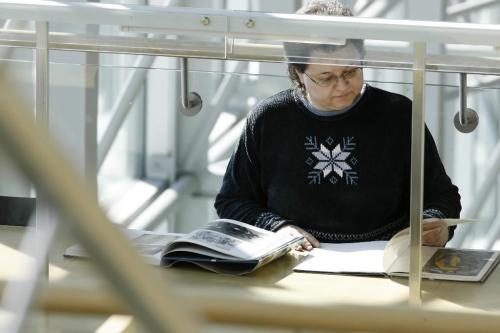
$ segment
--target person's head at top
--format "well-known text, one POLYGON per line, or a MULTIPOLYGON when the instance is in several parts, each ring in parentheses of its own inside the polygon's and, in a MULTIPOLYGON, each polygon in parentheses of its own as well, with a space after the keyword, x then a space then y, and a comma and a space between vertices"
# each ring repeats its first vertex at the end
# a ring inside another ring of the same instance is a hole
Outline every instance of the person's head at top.
MULTIPOLYGON (((360 94, 363 87, 363 72, 359 64, 365 52, 362 39, 347 39, 344 45, 327 44, 299 43, 284 42, 285 53, 288 61, 288 73, 293 83, 298 87, 305 98, 317 109, 323 111, 332 111, 341 110, 351 106, 360 94), (335 64, 335 59, 340 60, 338 64, 335 64), (345 61, 352 58, 351 63, 345 61)), ((312 0, 296 12, 300 14, 336 16, 352 16, 352 12, 339 1, 335 0, 312 0)))

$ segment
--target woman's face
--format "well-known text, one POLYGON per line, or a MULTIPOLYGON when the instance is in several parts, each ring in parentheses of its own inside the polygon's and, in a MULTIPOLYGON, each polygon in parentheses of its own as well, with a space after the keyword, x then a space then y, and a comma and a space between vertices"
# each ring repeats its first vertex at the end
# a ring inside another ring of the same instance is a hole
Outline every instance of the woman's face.
POLYGON ((360 93, 363 85, 363 73, 361 68, 349 66, 338 66, 327 64, 327 58, 348 59, 349 52, 354 55, 351 59, 359 59, 359 56, 352 46, 348 46, 333 54, 314 50, 311 54, 313 64, 308 64, 304 73, 298 73, 305 88, 309 101, 317 108, 321 110, 339 110, 347 107, 351 105, 360 93))

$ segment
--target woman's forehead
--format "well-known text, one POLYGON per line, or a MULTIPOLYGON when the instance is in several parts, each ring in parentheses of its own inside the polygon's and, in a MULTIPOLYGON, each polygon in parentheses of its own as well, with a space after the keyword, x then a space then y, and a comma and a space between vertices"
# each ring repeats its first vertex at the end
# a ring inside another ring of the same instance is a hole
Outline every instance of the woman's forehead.
POLYGON ((313 50, 310 54, 309 62, 309 66, 314 64, 321 65, 330 65, 341 66, 345 67, 351 65, 359 64, 360 59, 361 61, 361 56, 359 52, 352 44, 349 44, 344 47, 334 50, 325 50, 317 49, 313 50))
POLYGON ((357 66, 353 64, 351 65, 347 64, 341 65, 321 64, 317 63, 319 64, 308 64, 306 68, 307 71, 314 74, 318 75, 324 73, 332 73, 338 75, 339 75, 343 72, 348 71, 352 69, 357 66))

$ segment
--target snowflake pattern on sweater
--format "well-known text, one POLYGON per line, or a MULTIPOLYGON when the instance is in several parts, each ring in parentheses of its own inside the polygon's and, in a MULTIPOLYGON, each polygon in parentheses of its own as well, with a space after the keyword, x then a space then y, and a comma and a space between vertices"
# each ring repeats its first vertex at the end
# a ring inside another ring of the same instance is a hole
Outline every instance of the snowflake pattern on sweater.
POLYGON ((356 144, 353 137, 343 137, 341 142, 336 142, 332 137, 328 137, 324 142, 320 142, 316 136, 306 136, 304 146, 308 154, 305 163, 313 169, 308 172, 307 178, 310 185, 317 185, 321 184, 322 179, 328 180, 334 186, 339 180, 343 179, 348 186, 357 186, 359 178, 357 171, 353 169, 359 160, 354 155, 356 144))

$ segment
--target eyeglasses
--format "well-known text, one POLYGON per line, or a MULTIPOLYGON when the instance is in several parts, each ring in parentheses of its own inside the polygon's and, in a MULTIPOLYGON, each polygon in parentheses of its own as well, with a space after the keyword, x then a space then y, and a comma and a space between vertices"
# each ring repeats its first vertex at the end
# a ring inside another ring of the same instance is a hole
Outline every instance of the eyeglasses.
POLYGON ((355 78, 361 68, 357 67, 350 70, 344 72, 340 75, 339 76, 333 75, 326 78, 318 79, 319 78, 314 79, 305 72, 304 73, 312 82, 321 87, 326 87, 333 86, 337 85, 340 79, 342 79, 345 84, 348 84, 351 79, 355 78))

